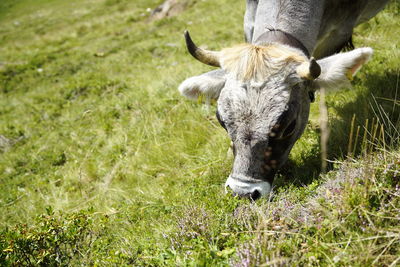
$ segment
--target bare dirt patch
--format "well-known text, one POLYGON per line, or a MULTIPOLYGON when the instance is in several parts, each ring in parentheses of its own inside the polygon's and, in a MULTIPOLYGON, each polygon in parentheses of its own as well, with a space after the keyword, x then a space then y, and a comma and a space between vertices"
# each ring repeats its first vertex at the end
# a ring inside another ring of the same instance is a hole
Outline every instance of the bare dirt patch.
POLYGON ((177 15, 184 11, 189 5, 189 1, 171 0, 166 0, 152 11, 150 16, 150 20, 159 20, 168 17, 172 17, 177 15))

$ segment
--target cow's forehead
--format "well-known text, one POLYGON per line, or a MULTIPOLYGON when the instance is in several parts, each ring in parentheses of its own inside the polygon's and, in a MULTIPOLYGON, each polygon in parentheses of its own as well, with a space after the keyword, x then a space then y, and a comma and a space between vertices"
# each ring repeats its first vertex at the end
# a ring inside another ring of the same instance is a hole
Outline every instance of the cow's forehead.
POLYGON ((284 77, 279 77, 280 75, 276 77, 271 77, 263 82, 256 82, 252 81, 242 82, 228 76, 225 86, 221 92, 218 102, 218 109, 220 114, 228 124, 235 126, 246 125, 249 127, 258 129, 264 131, 271 127, 279 118, 282 113, 287 109, 290 101, 292 88, 290 84, 286 82, 284 77))
POLYGON ((281 73, 292 69, 296 65, 307 62, 307 58, 291 48, 284 45, 276 45, 258 46, 250 44, 244 44, 222 50, 220 59, 222 68, 233 78, 239 81, 250 81, 263 82, 270 77, 279 77, 281 73))
POLYGON ((235 107, 240 107, 244 104, 249 108, 265 107, 275 103, 287 102, 290 97, 290 93, 293 85, 287 74, 283 71, 267 78, 261 82, 251 80, 245 82, 239 81, 232 76, 228 74, 225 85, 220 94, 219 101, 219 107, 223 110, 227 108, 231 109, 235 109, 235 107))
POLYGON ((244 129, 247 131, 258 132, 268 132, 271 127, 275 124, 285 110, 287 110, 291 99, 291 92, 294 84, 298 83, 301 79, 297 74, 296 69, 300 64, 306 61, 305 57, 296 54, 289 49, 283 46, 272 46, 261 47, 250 45, 239 46, 223 51, 222 62, 222 67, 226 73, 226 83, 220 94, 218 101, 218 107, 219 113, 227 125, 228 131, 244 129))

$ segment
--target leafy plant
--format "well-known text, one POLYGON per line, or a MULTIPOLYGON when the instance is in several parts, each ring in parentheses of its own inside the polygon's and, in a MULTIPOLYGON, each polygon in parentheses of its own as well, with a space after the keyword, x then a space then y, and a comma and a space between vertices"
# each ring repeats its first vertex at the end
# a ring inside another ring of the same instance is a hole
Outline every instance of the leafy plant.
POLYGON ((7 266, 17 265, 56 266, 66 266, 70 265, 71 261, 82 260, 87 254, 87 250, 91 247, 98 237, 100 229, 94 230, 92 214, 93 210, 76 212, 64 215, 60 214, 56 215, 50 206, 45 214, 37 217, 33 226, 29 226, 26 224, 19 224, 11 228, 1 231, 0 252, 0 261, 7 266))

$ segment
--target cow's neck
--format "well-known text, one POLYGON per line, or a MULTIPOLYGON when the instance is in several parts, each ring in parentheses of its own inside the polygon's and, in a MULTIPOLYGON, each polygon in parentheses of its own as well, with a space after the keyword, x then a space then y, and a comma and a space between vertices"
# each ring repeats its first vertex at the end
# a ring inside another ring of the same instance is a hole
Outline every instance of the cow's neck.
POLYGON ((270 30, 265 32, 256 39, 253 43, 257 45, 266 45, 272 43, 277 43, 287 45, 291 47, 296 48, 303 52, 304 56, 310 57, 310 52, 303 44, 303 43, 296 38, 290 34, 281 30, 276 29, 272 29, 270 30))
POLYGON ((323 12, 323 5, 325 1, 305 0, 279 1, 273 0, 260 0, 257 8, 255 25, 253 35, 252 42, 255 42, 260 36, 273 29, 280 30, 289 34, 299 41, 304 45, 308 52, 312 53, 316 45, 323 12))

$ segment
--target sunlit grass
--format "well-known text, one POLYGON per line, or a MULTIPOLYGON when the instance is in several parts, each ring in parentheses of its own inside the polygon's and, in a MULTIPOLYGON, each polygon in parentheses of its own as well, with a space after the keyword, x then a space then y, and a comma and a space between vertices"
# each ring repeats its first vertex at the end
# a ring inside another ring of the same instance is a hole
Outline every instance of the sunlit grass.
POLYGON ((329 174, 320 175, 319 122, 318 100, 312 105, 310 121, 303 136, 293 149, 289 162, 277 179, 273 197, 252 203, 225 195, 223 185, 231 167, 232 157, 228 152, 229 139, 214 117, 215 108, 189 101, 180 96, 176 88, 186 78, 211 69, 188 57, 182 38, 183 29, 189 29, 198 43, 213 49, 219 49, 243 41, 242 22, 245 1, 191 1, 186 10, 177 16, 149 22, 149 11, 163 1, 132 1, 118 0, 96 1, 7 1, 0 4, 0 135, 10 141, 0 147, 0 223, 1 227, 0 260, 12 264, 18 261, 20 253, 31 251, 32 261, 63 264, 100 265, 224 265, 249 262, 254 265, 266 263, 316 265, 336 264, 351 265, 388 265, 396 261, 399 250, 398 232, 399 184, 398 144, 399 132, 399 51, 397 42, 399 25, 399 5, 395 0, 383 13, 355 31, 355 46, 372 46, 375 50, 374 59, 358 73, 352 87, 327 96, 331 134, 328 146, 329 174), (68 235, 63 246, 56 253, 50 245, 63 236, 43 234, 53 223, 55 228, 68 235), (71 248, 77 243, 82 257, 71 258, 71 248), (34 241, 39 238, 49 241, 45 244, 34 241), (89 224, 75 218, 87 218, 89 224))

